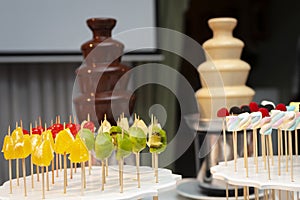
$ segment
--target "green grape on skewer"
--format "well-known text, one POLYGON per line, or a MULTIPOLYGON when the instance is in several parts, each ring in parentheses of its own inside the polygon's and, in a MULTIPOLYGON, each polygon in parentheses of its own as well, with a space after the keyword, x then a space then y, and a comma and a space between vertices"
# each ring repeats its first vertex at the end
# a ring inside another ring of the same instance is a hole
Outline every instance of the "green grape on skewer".
POLYGON ((124 158, 128 157, 132 152, 132 144, 129 135, 129 134, 126 130, 122 129, 125 128, 129 127, 127 119, 123 119, 124 117, 125 116, 121 116, 121 119, 118 120, 118 126, 113 126, 110 131, 110 135, 112 136, 116 151, 116 159, 117 159, 119 163, 119 167, 120 187, 120 191, 122 194, 123 190, 123 172, 124 158))
POLYGON ((98 135, 96 136, 95 143, 95 152, 96 158, 102 161, 102 191, 104 190, 105 178, 106 177, 105 172, 105 162, 111 155, 114 149, 114 145, 112 139, 112 138, 108 132, 103 132, 103 126, 100 126, 99 130, 98 131, 98 135))
POLYGON ((143 121, 137 118, 136 117, 134 124, 129 129, 130 139, 132 143, 132 150, 133 152, 136 156, 136 162, 137 174, 138 188, 140 188, 140 174, 139 170, 140 160, 140 152, 144 149, 146 148, 147 136, 147 127, 143 121), (145 131, 146 129, 146 133, 145 131))
POLYGON ((162 153, 166 149, 167 145, 167 137, 166 132, 162 129, 160 125, 157 121, 157 119, 152 116, 151 124, 148 129, 149 130, 148 135, 148 139, 147 144, 150 149, 150 154, 151 152, 153 156, 152 157, 153 166, 155 169, 156 184, 157 182, 158 184, 158 154, 162 153))
MULTIPOLYGON (((101 130, 103 132, 105 132, 109 134, 111 127, 112 127, 109 121, 107 120, 106 115, 105 113, 104 117, 104 121, 100 123, 102 124, 100 125, 99 130, 101 130)), ((106 158, 105 161, 105 176, 108 176, 108 158, 106 158)))

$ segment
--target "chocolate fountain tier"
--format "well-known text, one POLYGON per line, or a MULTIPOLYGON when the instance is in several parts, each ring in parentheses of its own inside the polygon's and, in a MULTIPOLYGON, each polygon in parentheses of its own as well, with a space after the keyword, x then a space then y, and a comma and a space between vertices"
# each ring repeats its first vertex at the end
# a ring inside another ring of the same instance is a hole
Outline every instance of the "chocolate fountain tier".
POLYGON ((76 70, 77 78, 79 85, 81 94, 82 93, 89 94, 94 93, 98 93, 106 91, 111 91, 115 89, 118 90, 126 90, 129 78, 128 76, 124 75, 129 69, 129 67, 120 63, 116 65, 99 64, 95 64, 92 66, 86 65, 81 67, 76 70), (122 82, 118 83, 118 88, 114 88, 119 80, 122 82), (123 78, 120 80, 121 76, 123 78))
POLYGON ((130 114, 131 115, 133 111, 135 101, 135 97, 132 93, 125 91, 107 91, 109 92, 96 93, 96 95, 94 96, 83 94, 75 97, 73 101, 78 118, 81 121, 85 120, 88 114, 90 115, 91 119, 94 123, 98 123, 101 124, 101 122, 104 118, 105 113, 108 121, 115 125, 116 123, 115 118, 119 117, 123 112, 126 115, 130 114))
POLYGON ((90 40, 84 43, 81 47, 82 52, 84 57, 89 64, 98 63, 119 63, 121 60, 121 56, 123 55, 124 45, 120 42, 111 38, 111 34, 112 30, 116 24, 116 20, 111 18, 92 18, 87 20, 87 24, 93 33, 93 38, 90 40))

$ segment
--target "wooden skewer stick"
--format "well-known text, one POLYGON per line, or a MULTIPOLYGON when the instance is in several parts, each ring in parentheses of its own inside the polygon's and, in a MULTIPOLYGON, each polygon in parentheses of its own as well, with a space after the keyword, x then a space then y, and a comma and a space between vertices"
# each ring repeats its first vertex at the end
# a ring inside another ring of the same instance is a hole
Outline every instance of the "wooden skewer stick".
MULTIPOLYGON (((61 173, 62 171, 62 156, 64 156, 59 154, 59 167, 61 173)), ((57 116, 57 122, 60 123, 60 116, 57 116)), ((65 122, 63 125, 63 129, 65 129, 65 122)))
POLYGON ((277 133, 278 137, 277 135, 278 139, 277 137, 278 141, 278 176, 282 175, 281 174, 281 129, 278 128, 277 133))
POLYGON ((255 200, 259 200, 258 189, 259 188, 254 188, 255 196, 255 200))
MULTIPOLYGON (((70 164, 70 179, 73 179, 73 165, 71 160, 69 160, 70 164)), ((69 123, 72 123, 72 115, 70 115, 69 118, 69 123)))
MULTIPOLYGON (((34 188, 34 181, 33 170, 33 166, 32 155, 30 158, 30 164, 31 178, 32 188, 34 188)), ((30 137, 32 134, 32 123, 30 123, 30 137)))
POLYGON ((244 131, 244 157, 246 172, 246 177, 248 177, 248 156, 247 141, 247 132, 245 128, 244 131))
POLYGON ((153 153, 152 155, 152 168, 154 171, 155 167, 155 158, 153 153))
POLYGON ((274 156, 273 147, 273 143, 271 135, 270 136, 269 138, 268 136, 269 150, 269 156, 271 156, 271 161, 273 167, 274 165, 274 158, 273 154, 274 156))
POLYGON ((284 131, 285 143, 285 152, 286 166, 286 172, 288 172, 288 143, 287 130, 284 131))
POLYGON ((81 162, 81 195, 83 195, 84 189, 84 162, 81 162))
POLYGON ((70 179, 73 179, 73 164, 71 160, 70 161, 70 179))
POLYGON ((104 191, 105 177, 105 161, 102 161, 102 191, 104 191))
POLYGON ((19 186, 19 160, 17 157, 16 162, 16 170, 17 182, 17 186, 19 186))
POLYGON ((86 188, 86 176, 85 165, 83 165, 83 169, 84 183, 84 188, 86 188))
POLYGON ((57 153, 55 154, 56 164, 55 162, 56 166, 56 177, 59 177, 59 154, 57 153))
MULTIPOLYGON (((17 182, 17 186, 19 186, 19 160, 17 157, 16 162, 16 172, 17 182)), ((16 122, 16 129, 18 126, 18 122, 16 122)))
POLYGON ((64 193, 66 193, 67 181, 67 163, 66 156, 66 152, 64 152, 64 193))
POLYGON ((284 158, 284 154, 283 143, 283 133, 281 129, 280 138, 281 138, 280 141, 281 139, 280 143, 281 141, 280 146, 281 150, 280 148, 281 154, 281 158, 283 159, 284 158))
POLYGON ((40 174, 39 170, 39 166, 37 164, 36 166, 37 178, 37 182, 41 181, 40 180, 39 175, 40 174))
POLYGON ((281 198, 282 194, 281 196, 281 190, 279 190, 278 193, 279 200, 283 199, 281 198))
POLYGON ((257 133, 257 129, 254 129, 253 131, 255 142, 254 141, 255 145, 255 157, 256 169, 256 173, 258 173, 258 140, 257 133))
POLYGON ((46 166, 46 190, 49 191, 49 177, 48 166, 46 166))
POLYGON ((22 165, 23 173, 24 187, 24 196, 26 197, 27 196, 27 192, 26 179, 26 169, 25 162, 25 158, 22 158, 22 165))
POLYGON ((91 175, 92 165, 92 158, 91 151, 89 151, 89 157, 88 161, 89 171, 89 175, 91 175))
POLYGON ((228 184, 227 182, 226 184, 226 200, 230 199, 229 198, 228 184))
POLYGON ((106 176, 108 176, 108 158, 106 158, 105 162, 106 160, 106 166, 105 164, 106 170, 106 176))
POLYGON ((293 159, 292 144, 292 133, 293 132, 289 131, 289 137, 288 141, 289 139, 289 145, 288 143, 289 148, 289 152, 291 165, 291 182, 294 182, 293 167, 293 159))
POLYGON ((138 188, 140 188, 140 168, 139 170, 140 162, 140 154, 138 151, 136 154, 136 166, 137 176, 138 188))
POLYGON ((272 199, 276 200, 275 199, 275 190, 273 188, 271 192, 272 194, 272 199))
MULTIPOLYGON (((12 194, 12 160, 10 159, 8 160, 9 164, 9 174, 10 188, 10 194, 12 194)), ((10 137, 10 133, 11 131, 10 126, 8 126, 8 134, 10 137)))
POLYGON ((39 126, 42 127, 42 123, 40 115, 39 118, 39 126))
MULTIPOLYGON (((89 151, 89 158, 88 163, 89 171, 89 175, 91 175, 92 165, 92 158, 91 151, 89 151)), ((88 113, 87 117, 87 121, 90 121, 90 114, 88 113)))
POLYGON ((11 159, 7 160, 9 161, 9 172, 10 186, 10 194, 12 194, 12 164, 11 159))
POLYGON ((253 150, 253 154, 254 160, 253 158, 254 164, 255 166, 256 164, 256 155, 255 157, 256 153, 256 143, 255 138, 256 140, 254 130, 256 129, 253 129, 252 134, 253 134, 252 137, 253 137, 252 141, 253 145, 252 143, 253 147, 252 146, 253 150))
MULTIPOLYGON (((227 166, 227 141, 226 137, 225 122, 225 118, 223 118, 222 121, 223 139, 223 143, 224 155, 225 166, 227 166)), ((228 200, 229 195, 228 192, 229 194, 228 187, 228 183, 226 183, 226 200, 228 200)))
POLYGON ((158 183, 159 182, 158 171, 158 154, 157 153, 153 153, 156 155, 154 155, 155 159, 155 178, 156 176, 155 182, 158 183))
MULTIPOLYGON (((266 141, 266 148, 267 158, 268 172, 268 180, 271 180, 270 169, 269 154, 269 143, 270 142, 266 141)), ((266 137, 270 137, 272 135, 269 135, 266 137)))
POLYGON ((120 193, 123 193, 123 166, 121 165, 123 165, 122 161, 123 163, 123 159, 122 157, 119 161, 119 167, 120 173, 119 171, 120 175, 119 173, 120 183, 120 193))
POLYGON ((295 153, 298 158, 298 138, 297 129, 295 129, 295 153))
POLYGON ((41 168, 42 172, 42 199, 45 199, 45 190, 44 177, 44 167, 41 167, 42 169, 41 168))
POLYGON ((52 176, 52 184, 54 184, 54 157, 51 162, 51 166, 52 176))
POLYGON ((234 155, 234 170, 236 173, 237 169, 237 132, 235 131, 233 131, 232 135, 233 135, 232 139, 233 137, 233 141, 234 155))
POLYGON ((74 163, 74 173, 77 173, 77 163, 74 163))
POLYGON ((59 158, 59 167, 61 173, 62 170, 62 155, 60 154, 58 154, 59 158))
POLYGON ((227 150, 226 145, 227 147, 226 141, 226 137, 225 122, 225 118, 223 118, 222 126, 223 134, 223 143, 224 147, 223 145, 224 150, 224 154, 225 166, 227 166, 227 150))
POLYGON ((235 186, 235 199, 238 200, 238 186, 235 186))
POLYGON ((121 161, 119 160, 118 164, 119 162, 119 186, 121 186, 121 169, 122 171, 121 166, 121 161))
POLYGON ((262 156, 264 164, 264 169, 266 170, 267 169, 266 162, 266 153, 265 149, 266 151, 265 144, 266 144, 265 141, 265 135, 261 134, 261 138, 262 150, 262 156))

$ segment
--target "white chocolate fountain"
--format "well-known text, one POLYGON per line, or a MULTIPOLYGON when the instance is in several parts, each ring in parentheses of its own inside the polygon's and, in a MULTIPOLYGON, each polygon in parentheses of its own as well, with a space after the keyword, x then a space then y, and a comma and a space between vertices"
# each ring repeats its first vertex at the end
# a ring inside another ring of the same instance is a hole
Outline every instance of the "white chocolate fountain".
POLYGON ((233 37, 232 32, 237 23, 237 20, 233 18, 213 18, 208 21, 209 26, 213 32, 213 38, 206 41, 203 45, 206 55, 206 62, 202 63, 198 68, 199 73, 202 86, 195 94, 197 99, 200 112, 201 119, 212 119, 217 118, 217 111, 222 107, 227 107, 228 109, 234 106, 248 105, 251 101, 255 93, 253 90, 245 85, 249 73, 250 65, 240 59, 241 53, 244 46, 243 42, 233 37))

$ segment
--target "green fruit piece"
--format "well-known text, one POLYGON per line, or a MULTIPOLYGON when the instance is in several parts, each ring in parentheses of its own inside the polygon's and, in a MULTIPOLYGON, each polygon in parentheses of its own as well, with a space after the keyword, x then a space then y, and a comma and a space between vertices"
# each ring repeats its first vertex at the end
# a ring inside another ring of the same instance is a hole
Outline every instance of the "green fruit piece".
POLYGON ((78 134, 83 141, 89 151, 93 150, 94 149, 95 141, 94 135, 91 131, 90 129, 84 128, 80 130, 78 134))
POLYGON ((130 138, 132 145, 132 151, 135 153, 137 153, 143 150, 146 146, 146 135, 142 129, 137 127, 132 127, 128 129, 130 137, 130 138))
POLYGON ((132 144, 128 134, 123 134, 123 137, 122 134, 117 134, 116 136, 117 148, 117 152, 116 156, 117 160, 119 160, 126 157, 130 155, 132 151, 132 144))
POLYGON ((111 156, 112 153, 114 149, 114 147, 111 136, 107 133, 106 132, 104 133, 100 133, 96 136, 95 143, 95 148, 96 158, 100 160, 103 160, 111 156))
POLYGON ((167 145, 167 139, 166 132, 162 129, 161 129, 157 126, 153 126, 152 131, 149 137, 148 145, 150 148, 150 152, 153 153, 160 153, 164 151, 166 149, 167 145))
POLYGON ((110 135, 115 134, 122 133, 122 131, 121 127, 117 126, 112 126, 110 129, 110 133, 109 131, 110 135))

